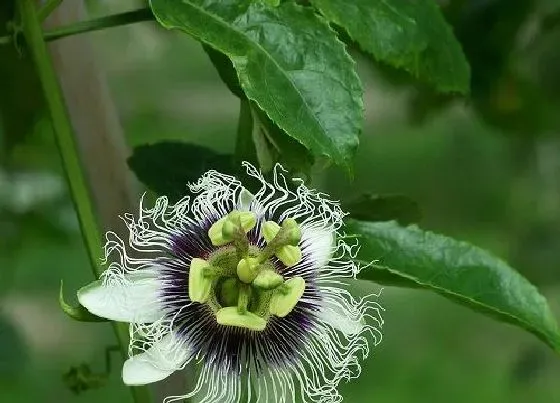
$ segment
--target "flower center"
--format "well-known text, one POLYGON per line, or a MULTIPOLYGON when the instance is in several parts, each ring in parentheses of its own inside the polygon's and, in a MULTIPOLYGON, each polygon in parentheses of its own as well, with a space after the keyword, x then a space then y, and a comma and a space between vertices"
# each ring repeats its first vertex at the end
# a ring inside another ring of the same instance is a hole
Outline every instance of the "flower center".
POLYGON ((250 244, 246 234, 256 226, 256 215, 251 212, 233 211, 213 224, 208 232, 212 245, 222 247, 212 253, 208 259, 192 258, 189 275, 189 296, 192 301, 207 304, 211 307, 219 324, 240 327, 256 331, 263 331, 271 315, 283 317, 289 314, 301 298, 305 288, 305 280, 301 277, 285 278, 277 272, 270 258, 276 256, 287 268, 296 264, 302 259, 302 252, 298 245, 301 239, 301 229, 295 220, 290 218, 284 220, 281 224, 271 221, 263 223, 261 234, 267 244, 262 248, 250 244))

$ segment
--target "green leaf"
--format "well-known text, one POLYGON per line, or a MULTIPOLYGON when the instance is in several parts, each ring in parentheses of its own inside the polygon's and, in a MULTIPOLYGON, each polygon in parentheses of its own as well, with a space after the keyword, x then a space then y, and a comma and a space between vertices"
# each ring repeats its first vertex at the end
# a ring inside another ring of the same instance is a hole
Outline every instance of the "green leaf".
POLYGON ((328 24, 311 9, 299 6, 292 2, 285 2, 276 8, 253 0, 151 0, 150 4, 158 21, 167 29, 180 29, 229 57, 233 63, 243 90, 248 98, 253 101, 284 131, 302 144, 316 156, 325 155, 351 172, 351 163, 363 122, 362 86, 355 70, 355 64, 346 52, 345 47, 328 24))
POLYGON ((203 48, 212 63, 216 69, 221 79, 232 93, 236 96, 242 99, 245 99, 245 95, 241 87, 235 70, 232 62, 227 56, 207 45, 203 45, 203 48))
POLYGON ((234 174, 238 171, 234 168, 232 156, 218 153, 204 147, 177 141, 164 141, 157 143, 135 147, 132 156, 128 158, 127 162, 130 168, 136 175, 140 181, 157 194, 167 196, 172 203, 180 199, 187 193, 187 183, 197 181, 202 174, 211 169, 228 174, 234 174))
POLYGON ((240 109, 235 156, 238 164, 242 161, 247 161, 260 167, 263 174, 271 174, 276 163, 280 163, 289 172, 292 177, 300 177, 304 179, 309 177, 314 160, 307 149, 279 128, 253 103, 246 99, 242 99, 240 103, 240 109))
POLYGON ((560 333, 556 322, 546 300, 533 285, 503 261, 484 250, 473 245, 420 229, 416 226, 400 227, 394 222, 374 223, 349 220, 346 231, 360 235, 361 249, 357 259, 364 262, 378 261, 382 266, 365 267, 360 274, 360 278, 393 285, 395 281, 400 281, 403 286, 411 285, 431 290, 480 312, 523 328, 535 335, 554 349, 560 353, 560 333))
POLYGON ((395 220, 403 225, 420 222, 421 214, 420 209, 417 203, 413 200, 403 195, 381 195, 363 194, 357 198, 343 204, 344 209, 348 212, 351 218, 367 221, 388 221, 395 220))
POLYGON ((469 66, 461 47, 434 0, 352 0, 311 0, 312 4, 331 22, 343 28, 354 41, 366 52, 370 54, 377 60, 405 70, 421 80, 432 83, 439 91, 465 93, 469 92, 470 72, 469 66))
POLYGON ((306 148, 289 136, 273 122, 260 110, 253 105, 253 112, 256 117, 258 126, 258 133, 264 146, 266 146, 271 157, 274 162, 278 162, 288 169, 292 176, 304 177, 303 178, 310 176, 310 171, 314 161, 313 157, 306 148))
POLYGON ((77 321, 86 322, 104 322, 108 321, 108 319, 97 316, 89 312, 86 308, 79 304, 72 306, 67 303, 64 299, 63 285, 63 281, 61 280, 59 292, 59 304, 62 309, 68 316, 77 321))

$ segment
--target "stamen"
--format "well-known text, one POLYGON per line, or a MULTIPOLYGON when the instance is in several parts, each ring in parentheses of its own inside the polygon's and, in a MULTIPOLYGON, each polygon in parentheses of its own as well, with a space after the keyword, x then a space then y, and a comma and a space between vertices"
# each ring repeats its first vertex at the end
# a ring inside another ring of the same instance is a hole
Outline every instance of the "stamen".
POLYGON ((232 240, 228 239, 223 236, 223 226, 227 219, 227 217, 223 217, 213 224, 208 231, 208 235, 211 241, 212 245, 217 246, 222 246, 230 242, 232 240))
POLYGON ((219 324, 223 325, 241 327, 256 331, 263 331, 266 327, 267 321, 259 316, 248 311, 242 314, 240 314, 237 307, 227 307, 219 310, 216 314, 216 319, 219 324))
POLYGON ((266 269, 260 272, 255 278, 252 283, 254 286, 264 290, 270 290, 274 289, 283 284, 284 278, 273 270, 266 269))
POLYGON ((286 218, 280 227, 276 222, 268 221, 264 223, 262 234, 267 242, 267 246, 263 250, 258 260, 262 262, 270 257, 274 254, 285 266, 290 267, 296 265, 302 258, 302 254, 301 249, 297 246, 301 239, 301 230, 295 220, 291 218, 286 218))
POLYGON ((193 258, 190 265, 189 278, 189 298, 193 301, 203 303, 209 299, 212 289, 212 278, 205 275, 205 269, 211 267, 207 261, 197 258, 193 258))
POLYGON ((248 257, 240 260, 237 266, 237 275, 242 282, 249 284, 257 277, 259 270, 259 262, 257 258, 248 257))
POLYGON ((300 248, 296 246, 290 245, 285 246, 281 247, 277 250, 276 255, 278 259, 282 261, 282 263, 288 267, 292 267, 301 261, 302 257, 302 252, 300 248))
POLYGON ((224 217, 220 219, 212 225, 208 232, 208 235, 211 241, 214 246, 221 246, 233 241, 237 238, 239 238, 239 233, 245 234, 255 227, 256 223, 256 215, 252 212, 243 211, 243 212, 234 210, 224 217))
POLYGON ((247 233, 256 226, 256 215, 252 212, 234 210, 213 224, 208 232, 209 237, 214 245, 221 245, 232 242, 236 250, 225 248, 212 253, 209 263, 200 259, 193 259, 190 281, 192 300, 196 302, 207 302, 214 286, 215 301, 219 304, 214 309, 218 323, 238 327, 245 327, 252 330, 264 329, 268 318, 271 314, 282 317, 288 315, 294 308, 302 296, 305 288, 305 280, 301 277, 292 278, 284 283, 284 277, 276 272, 273 265, 268 259, 274 255, 287 267, 295 266, 302 258, 302 252, 298 245, 301 240, 302 231, 294 218, 285 218, 280 226, 271 220, 263 223, 261 233, 267 244, 261 251, 254 245, 250 247, 247 233), (235 265, 235 278, 226 278, 231 275, 232 265, 235 265))
POLYGON ((302 296, 305 289, 305 280, 301 277, 294 277, 284 282, 283 285, 275 290, 270 301, 270 305, 269 310, 271 314, 281 317, 287 316, 294 308, 302 296))

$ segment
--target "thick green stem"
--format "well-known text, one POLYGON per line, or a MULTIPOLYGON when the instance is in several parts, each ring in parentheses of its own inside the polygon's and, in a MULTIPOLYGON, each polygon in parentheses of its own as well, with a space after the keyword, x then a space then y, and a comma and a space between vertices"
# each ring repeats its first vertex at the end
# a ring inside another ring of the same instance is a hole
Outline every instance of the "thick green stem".
MULTIPOLYGON (((43 34, 39 17, 35 5, 35 0, 19 0, 18 2, 21 20, 28 48, 34 60, 50 115, 55 136, 74 204, 76 210, 85 244, 94 274, 97 278, 102 271, 99 265, 99 254, 102 249, 102 241, 82 166, 77 153, 72 128, 61 91, 48 51, 43 34)), ((126 325, 114 323, 114 328, 122 353, 126 355, 127 351, 128 331, 126 325)), ((135 403, 149 403, 151 399, 147 388, 143 387, 131 388, 135 403)))

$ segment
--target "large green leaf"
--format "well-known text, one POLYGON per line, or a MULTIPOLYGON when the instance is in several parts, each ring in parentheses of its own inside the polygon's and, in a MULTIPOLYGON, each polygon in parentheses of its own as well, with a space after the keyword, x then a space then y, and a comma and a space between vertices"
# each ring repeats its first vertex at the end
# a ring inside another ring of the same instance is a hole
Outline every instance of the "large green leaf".
POLYGON ((429 289, 478 311, 523 328, 534 334, 560 353, 560 332, 546 300, 533 285, 503 261, 484 250, 473 245, 420 229, 416 226, 401 227, 394 222, 373 223, 353 220, 349 220, 347 231, 360 235, 361 249, 357 259, 366 262, 377 260, 382 266, 374 266, 364 269, 360 274, 361 278, 392 285, 411 286, 429 289))
POLYGON ((212 63, 216 69, 221 79, 232 93, 243 100, 245 97, 232 62, 227 56, 207 45, 203 45, 203 48, 212 63))
POLYGON ((286 135, 286 133, 275 125, 264 113, 257 108, 253 108, 254 113, 258 130, 263 139, 274 162, 278 162, 288 169, 291 175, 305 178, 309 177, 311 168, 315 161, 306 148, 292 138, 286 135))
POLYGON ((256 103, 281 129, 304 145, 315 155, 325 155, 351 172, 351 160, 358 143, 358 136, 363 124, 362 86, 355 71, 355 64, 346 52, 345 48, 325 21, 309 8, 299 6, 292 2, 286 2, 277 7, 250 0, 151 0, 150 4, 157 19, 165 28, 179 29, 228 56, 232 61, 242 87, 248 98, 256 103))
POLYGON ((240 98, 241 107, 240 109, 236 148, 236 157, 239 162, 245 160, 254 164, 258 164, 263 172, 269 172, 277 161, 294 176, 308 177, 314 160, 311 154, 303 145, 280 129, 255 103, 247 100, 240 86, 237 74, 230 59, 226 56, 208 46, 203 47, 222 80, 233 94, 240 98))
POLYGON ((445 20, 435 0, 310 0, 330 22, 342 27, 355 42, 365 51, 380 61, 406 70, 416 77, 431 83, 441 91, 467 93, 469 89, 470 73, 469 66, 459 43, 454 36, 452 30, 445 20))

